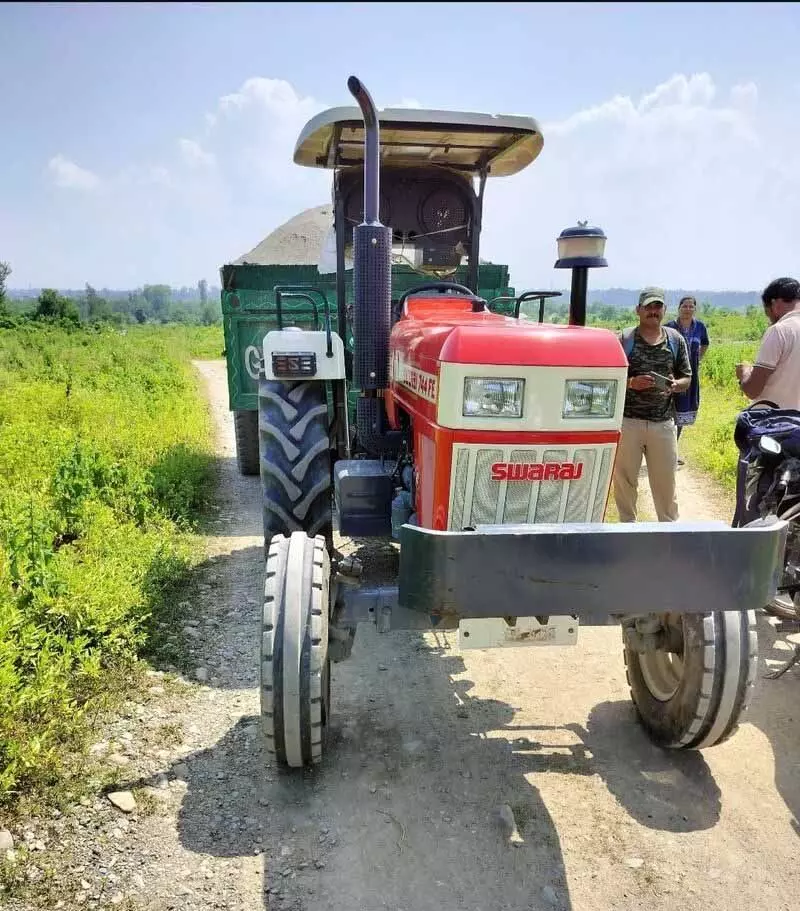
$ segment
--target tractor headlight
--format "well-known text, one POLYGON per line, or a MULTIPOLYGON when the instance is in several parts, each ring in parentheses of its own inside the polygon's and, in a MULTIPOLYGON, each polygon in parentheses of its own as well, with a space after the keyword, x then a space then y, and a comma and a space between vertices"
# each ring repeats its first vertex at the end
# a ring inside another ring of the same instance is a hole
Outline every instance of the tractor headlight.
POLYGON ((522 414, 522 405, 525 380, 488 377, 466 377, 464 383, 463 416, 476 417, 520 418, 522 414))
POLYGON ((565 419, 574 418, 612 418, 615 411, 618 380, 568 380, 566 384, 564 401, 562 414, 565 419))

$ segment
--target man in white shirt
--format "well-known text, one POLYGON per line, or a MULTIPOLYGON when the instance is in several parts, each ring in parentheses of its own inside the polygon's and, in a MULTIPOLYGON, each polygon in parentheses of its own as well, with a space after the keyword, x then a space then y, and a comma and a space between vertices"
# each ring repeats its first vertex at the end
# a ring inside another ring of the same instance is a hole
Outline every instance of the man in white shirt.
POLYGON ((741 390, 749 399, 770 402, 782 409, 800 409, 800 281, 785 277, 774 280, 762 292, 762 301, 765 312, 772 325, 766 330, 754 365, 736 364, 736 373, 741 390))

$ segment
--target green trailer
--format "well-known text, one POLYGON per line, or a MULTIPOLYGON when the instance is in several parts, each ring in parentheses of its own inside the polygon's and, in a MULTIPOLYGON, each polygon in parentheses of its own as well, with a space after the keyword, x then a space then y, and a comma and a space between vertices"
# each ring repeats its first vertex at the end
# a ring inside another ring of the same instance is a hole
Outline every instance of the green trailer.
MULTIPOLYGON (((352 269, 344 271, 343 288, 337 289, 336 274, 322 274, 316 265, 300 264, 265 264, 236 262, 221 267, 221 296, 230 408, 234 415, 238 466, 241 474, 259 475, 258 414, 258 381, 263 339, 268 331, 279 328, 279 303, 281 324, 308 329, 325 328, 326 306, 334 332, 339 324, 339 293, 344 296, 346 325, 345 344, 348 352, 352 352, 354 343, 352 334, 353 278, 352 269)), ((491 303, 492 309, 512 315, 518 305, 514 289, 509 286, 509 271, 506 265, 480 263, 477 277, 478 294, 491 303)), ((420 284, 420 273, 408 266, 395 264, 392 268, 392 297, 396 300, 406 291, 420 284)), ((348 410, 354 423, 355 403, 360 390, 348 383, 348 410)), ((450 280, 463 284, 471 282, 467 267, 460 267, 450 280)), ((530 292, 534 295, 551 296, 545 292, 530 292)), ((333 401, 328 406, 333 413, 333 401)))

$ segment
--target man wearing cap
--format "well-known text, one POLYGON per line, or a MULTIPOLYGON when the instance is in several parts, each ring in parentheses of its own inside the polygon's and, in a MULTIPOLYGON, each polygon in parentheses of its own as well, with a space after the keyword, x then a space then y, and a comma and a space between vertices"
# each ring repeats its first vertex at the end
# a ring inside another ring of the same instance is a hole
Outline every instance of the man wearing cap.
POLYGON ((677 436, 673 395, 686 391, 691 382, 692 370, 686 344, 680 332, 672 328, 662 326, 665 310, 665 294, 661 288, 649 287, 642 290, 636 310, 640 324, 623 330, 619 337, 629 362, 622 431, 614 469, 614 491, 620 522, 636 521, 639 473, 643 455, 646 461, 650 488, 659 521, 678 521, 675 477, 677 468, 677 436))

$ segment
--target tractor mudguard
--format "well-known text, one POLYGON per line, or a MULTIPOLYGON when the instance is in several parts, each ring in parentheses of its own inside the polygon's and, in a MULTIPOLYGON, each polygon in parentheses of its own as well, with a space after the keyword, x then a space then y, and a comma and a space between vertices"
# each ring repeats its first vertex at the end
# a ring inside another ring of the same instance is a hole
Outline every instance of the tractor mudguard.
POLYGON ((400 608, 428 615, 434 624, 469 618, 576 615, 583 623, 601 625, 624 615, 673 612, 686 614, 716 611, 745 611, 763 607, 776 597, 788 527, 786 522, 765 520, 743 528, 732 528, 721 522, 602 524, 532 524, 477 527, 474 531, 437 531, 405 524, 400 530, 401 545, 398 600, 400 608))

